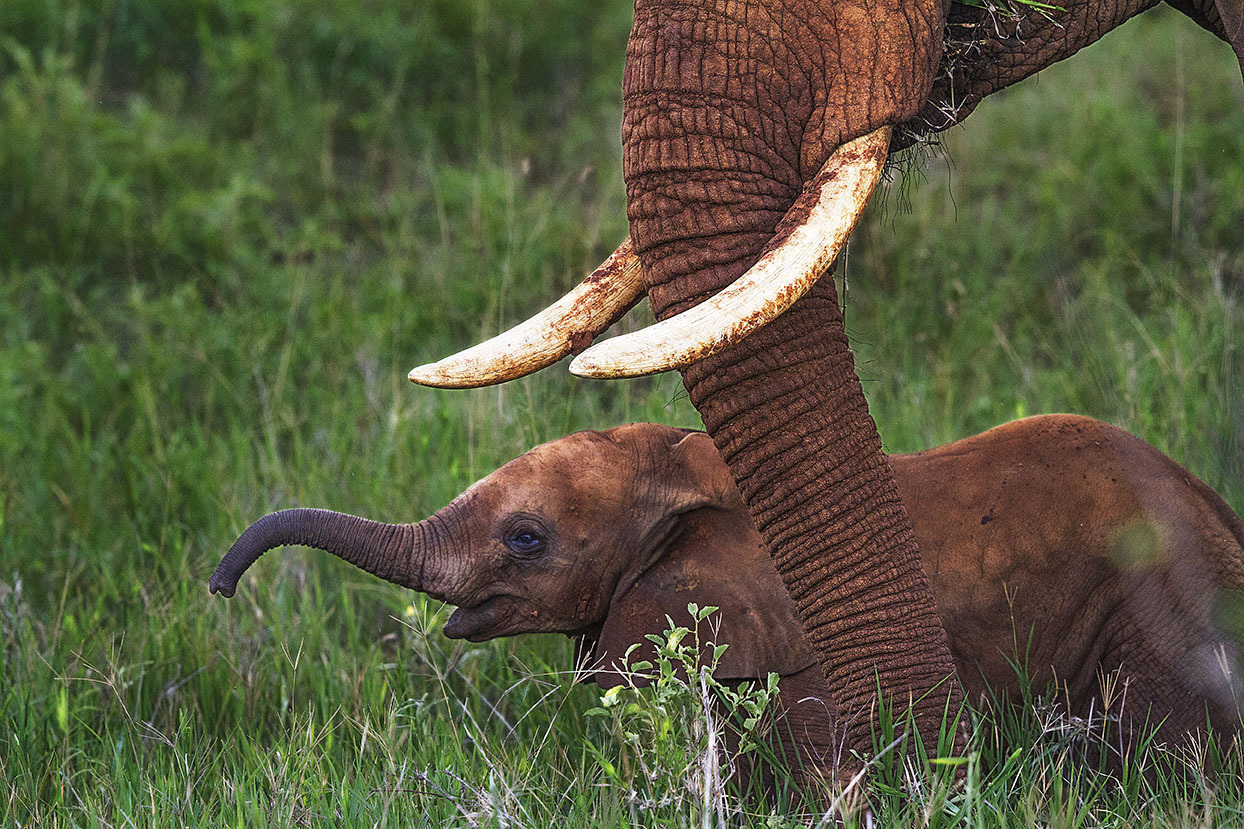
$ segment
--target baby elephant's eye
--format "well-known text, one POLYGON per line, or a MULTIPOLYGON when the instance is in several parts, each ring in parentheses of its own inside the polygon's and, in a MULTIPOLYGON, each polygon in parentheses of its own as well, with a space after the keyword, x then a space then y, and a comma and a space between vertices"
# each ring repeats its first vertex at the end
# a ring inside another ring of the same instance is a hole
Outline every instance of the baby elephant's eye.
POLYGON ((504 542, 512 552, 522 555, 533 555, 543 550, 545 546, 545 539, 536 533, 529 531, 521 531, 505 537, 504 542))

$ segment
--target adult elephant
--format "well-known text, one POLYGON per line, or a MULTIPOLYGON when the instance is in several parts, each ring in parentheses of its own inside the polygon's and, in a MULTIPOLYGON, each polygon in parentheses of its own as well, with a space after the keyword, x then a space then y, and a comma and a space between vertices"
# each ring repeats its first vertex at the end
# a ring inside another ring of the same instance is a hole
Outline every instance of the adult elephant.
MULTIPOLYGON (((793 600, 846 722, 846 746, 866 752, 877 693, 911 712, 927 747, 935 744, 945 711, 961 701, 949 653, 911 527, 854 369, 832 280, 816 281, 832 264, 872 191, 889 150, 958 122, 983 98, 1080 49, 1154 3, 1150 0, 1071 2, 1055 12, 1030 12, 1001 25, 985 10, 940 0, 712 0, 698 3, 637 0, 624 77, 623 156, 631 239, 578 289, 531 321, 472 350, 411 372, 411 380, 437 386, 472 386, 510 379, 579 351, 645 293, 660 323, 640 333, 604 342, 579 355, 571 370, 592 376, 624 376, 679 367, 692 402, 733 474, 793 600)), ((1244 1, 1182 0, 1173 4, 1230 44, 1244 61, 1244 1)))

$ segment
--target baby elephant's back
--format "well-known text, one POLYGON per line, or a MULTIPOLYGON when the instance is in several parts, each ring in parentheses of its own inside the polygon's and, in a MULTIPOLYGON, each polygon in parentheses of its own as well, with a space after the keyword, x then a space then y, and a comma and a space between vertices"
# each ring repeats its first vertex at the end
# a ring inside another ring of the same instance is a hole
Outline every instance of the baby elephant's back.
POLYGON ((1124 431, 1089 418, 1057 415, 1023 419, 936 449, 892 458, 900 488, 912 518, 924 561, 965 685, 976 693, 984 683, 1016 687, 1012 663, 1026 666, 1035 687, 1041 688, 1057 675, 1072 697, 1091 697, 1100 687, 1099 674, 1119 667, 1140 673, 1155 691, 1154 703, 1179 709, 1182 697, 1219 695, 1216 689, 1159 688, 1158 674, 1168 671, 1216 672, 1226 645, 1212 623, 1219 606, 1244 600, 1244 525, 1226 503, 1203 482, 1150 445, 1124 431))

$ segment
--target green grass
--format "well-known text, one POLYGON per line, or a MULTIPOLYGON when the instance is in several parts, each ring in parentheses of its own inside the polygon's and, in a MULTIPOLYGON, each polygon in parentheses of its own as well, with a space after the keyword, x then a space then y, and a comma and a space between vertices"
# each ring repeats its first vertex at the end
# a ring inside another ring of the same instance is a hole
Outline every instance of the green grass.
MULTIPOLYGON (((623 750, 605 723, 585 715, 599 695, 571 683, 569 643, 551 636, 469 645, 441 637, 442 609, 318 555, 295 550, 267 554, 229 603, 207 596, 206 577, 239 531, 266 511, 295 504, 325 506, 393 520, 421 517, 508 458, 568 431, 635 420, 699 423, 674 375, 616 384, 573 381, 561 367, 496 389, 457 393, 410 387, 405 371, 519 320, 568 288, 626 235, 618 140, 620 78, 629 4, 493 2, 350 5, 189 0, 150 4, 8 1, 0 5, 0 653, 0 825, 629 825, 636 781, 606 773, 623 750)), ((1175 456, 1244 510, 1244 91, 1229 49, 1170 12, 1147 15, 1066 64, 983 105, 907 189, 878 200, 849 251, 847 313, 873 411, 889 449, 903 452, 975 432, 1018 415, 1067 409, 1126 426, 1175 456)), ((948 795, 884 770, 871 797, 895 824, 1054 826, 1239 823, 1244 796, 1226 774, 1215 780, 1130 776, 1122 785, 1067 765, 1068 744, 1029 711, 978 727, 964 787, 948 795)), ((648 823, 679 826, 696 816, 676 790, 648 823)))

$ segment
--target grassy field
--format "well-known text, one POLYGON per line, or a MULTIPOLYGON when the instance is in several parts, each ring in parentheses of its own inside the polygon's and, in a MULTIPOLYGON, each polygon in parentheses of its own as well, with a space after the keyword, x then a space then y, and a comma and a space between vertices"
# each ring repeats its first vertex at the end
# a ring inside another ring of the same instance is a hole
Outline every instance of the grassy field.
MULTIPOLYGON (((569 643, 550 636, 468 645, 440 636, 445 610, 320 555, 292 549, 265 555, 230 602, 207 596, 206 578, 238 532, 267 511, 293 505, 324 506, 396 521, 425 516, 483 474, 541 440, 636 419, 699 425, 674 374, 619 384, 573 380, 562 367, 494 389, 455 393, 410 387, 405 371, 521 319, 570 287, 626 235, 619 145, 620 77, 630 4, 515 0, 342 4, 256 0, 167 0, 161 3, 7 0, 0 5, 0 661, 0 826, 190 825, 605 826, 673 826, 700 824, 704 809, 681 778, 694 735, 680 731, 636 760, 613 719, 585 716, 600 694, 571 682, 569 643)), ((1129 428, 1177 458, 1244 510, 1244 91, 1229 49, 1171 11, 1147 14, 1071 61, 991 100, 872 205, 844 267, 847 316, 873 412, 890 451, 910 451, 1039 411, 1080 411, 1129 428)), ((963 787, 948 792, 890 766, 871 795, 879 816, 895 825, 1223 825, 1244 823, 1239 761, 1216 779, 1129 776, 1121 782, 1069 769, 1066 738, 1031 712, 1010 723, 979 722, 963 787)), ((636 715, 653 727, 684 724, 642 697, 636 715)), ((749 801, 737 823, 782 826, 749 801)), ((623 326, 643 325, 642 307, 623 326)))

